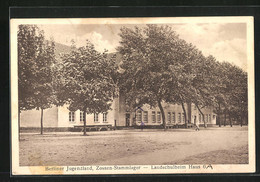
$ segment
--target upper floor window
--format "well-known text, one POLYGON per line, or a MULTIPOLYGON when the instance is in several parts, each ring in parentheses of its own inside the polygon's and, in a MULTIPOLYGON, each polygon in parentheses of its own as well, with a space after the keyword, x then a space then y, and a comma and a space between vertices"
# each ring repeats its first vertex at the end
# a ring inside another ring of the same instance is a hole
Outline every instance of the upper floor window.
POLYGON ((70 111, 69 114, 69 122, 75 122, 75 112, 70 111))
POLYGON ((98 117, 98 113, 94 113, 94 122, 99 122, 98 117))

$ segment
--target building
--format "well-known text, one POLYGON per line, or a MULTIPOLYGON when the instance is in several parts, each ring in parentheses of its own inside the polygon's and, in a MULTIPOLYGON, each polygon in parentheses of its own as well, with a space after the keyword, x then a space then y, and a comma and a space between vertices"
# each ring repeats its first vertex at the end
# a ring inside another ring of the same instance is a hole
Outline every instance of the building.
MULTIPOLYGON (((131 111, 127 111, 124 97, 118 97, 120 98, 115 98, 112 104, 111 109, 104 113, 87 114, 84 116, 83 112, 78 110, 74 112, 67 110, 68 106, 58 107, 54 107, 44 110, 43 115, 43 124, 44 128, 72 128, 77 125, 83 125, 84 117, 86 117, 86 125, 109 125, 123 127, 140 125, 142 120, 146 126, 157 126, 163 124, 161 112, 158 107, 154 108, 149 106, 147 104, 141 107, 136 108, 131 111)), ((181 105, 176 104, 172 104, 162 103, 164 110, 166 120, 167 124, 177 125, 184 125, 185 123, 184 113, 181 105)), ((22 111, 20 118, 21 123, 20 124, 21 128, 40 128, 40 117, 41 115, 39 110, 31 110, 27 111, 22 111)), ((187 119, 189 123, 194 123, 195 115, 199 124, 203 124, 202 116, 194 104, 185 104, 185 107, 187 115, 187 119)), ((204 115, 206 123, 209 125, 216 125, 216 115, 213 111, 213 108, 203 108, 202 111, 204 115)))

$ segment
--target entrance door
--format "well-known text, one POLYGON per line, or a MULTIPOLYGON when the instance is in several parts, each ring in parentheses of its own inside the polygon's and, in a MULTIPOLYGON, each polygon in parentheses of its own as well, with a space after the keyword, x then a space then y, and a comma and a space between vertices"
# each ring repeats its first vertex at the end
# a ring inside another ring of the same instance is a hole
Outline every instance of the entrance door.
POLYGON ((128 112, 126 115, 126 125, 127 127, 130 126, 130 114, 128 112))

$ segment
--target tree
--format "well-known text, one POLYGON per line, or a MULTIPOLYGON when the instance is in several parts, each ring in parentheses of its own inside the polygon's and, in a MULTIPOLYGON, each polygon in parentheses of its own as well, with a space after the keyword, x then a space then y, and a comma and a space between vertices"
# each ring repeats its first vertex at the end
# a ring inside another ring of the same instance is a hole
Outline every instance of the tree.
POLYGON ((196 47, 191 44, 189 44, 182 40, 183 49, 182 54, 182 58, 181 67, 171 66, 171 70, 174 75, 174 80, 176 83, 174 87, 174 93, 172 93, 171 97, 172 103, 176 103, 181 104, 184 113, 185 119, 185 124, 187 124, 187 113, 184 105, 185 103, 189 105, 194 102, 204 119, 204 115, 201 110, 201 109, 209 104, 205 97, 209 95, 207 90, 205 90, 205 86, 208 81, 203 75, 209 74, 206 72, 208 68, 205 63, 205 59, 206 60, 201 51, 199 51, 196 47), (200 108, 201 104, 203 106, 200 108), (204 88, 202 88, 204 84, 204 88))
POLYGON ((194 93, 192 96, 192 101, 195 105, 200 113, 202 117, 202 120, 204 124, 204 127, 207 127, 204 114, 201 110, 206 107, 210 107, 214 106, 214 97, 212 94, 215 89, 215 85, 218 83, 217 72, 217 67, 218 65, 216 59, 212 56, 205 57, 201 55, 199 60, 198 58, 195 64, 194 63, 195 69, 195 76, 192 84, 194 89, 194 93))
POLYGON ((226 62, 222 62, 222 66, 226 76, 222 79, 223 83, 225 86, 226 105, 224 105, 225 112, 225 116, 227 111, 233 115, 233 116, 237 116, 240 120, 241 127, 242 125, 242 121, 247 118, 248 109, 247 98, 247 73, 245 72, 241 69, 236 66, 226 62))
MULTIPOLYGON (((20 122, 20 114, 21 110, 41 109, 41 135, 43 132, 43 110, 49 107, 52 102, 52 66, 55 62, 54 51, 55 46, 53 41, 49 42, 45 40, 44 36, 44 32, 35 25, 19 25, 18 34, 18 85, 19 115, 19 124, 20 122)), ((20 129, 20 123, 19 126, 20 129)))
POLYGON ((230 125, 232 126, 232 116, 236 116, 241 119, 242 114, 247 114, 247 73, 240 68, 227 62, 220 63, 212 56, 207 57, 208 67, 211 68, 204 71, 211 71, 206 74, 209 75, 207 81, 203 84, 207 85, 207 89, 204 89, 205 93, 200 93, 199 96, 206 96, 204 101, 209 101, 206 105, 213 105, 218 115, 218 120, 219 126, 222 126, 222 120, 225 127, 226 123, 227 114, 229 115, 230 125))
MULTIPOLYGON (((166 127, 165 114, 161 102, 182 104, 186 124, 187 121, 184 103, 194 103, 201 115, 206 128, 206 122, 202 109, 205 107, 214 107, 218 115, 219 124, 221 127, 221 121, 219 119, 223 111, 227 111, 238 114, 240 118, 246 117, 238 113, 238 110, 243 111, 247 109, 247 87, 246 82, 247 78, 246 73, 240 71, 241 69, 229 66, 219 62, 212 56, 205 57, 196 47, 179 38, 177 34, 167 26, 148 25, 143 28, 136 27, 133 29, 123 27, 120 34, 121 40, 120 45, 117 49, 123 57, 121 67, 124 71, 122 75, 122 80, 119 84, 121 89, 127 94, 129 98, 137 98, 140 103, 131 103, 132 106, 140 106, 147 103, 151 106, 159 106, 162 116, 164 129, 166 127), (233 88, 239 88, 235 92, 233 88), (241 82, 242 81, 241 85, 236 85, 241 82)), ((239 112, 245 115, 248 112, 239 112)))
POLYGON ((141 28, 135 27, 135 29, 126 28, 126 27, 121 28, 121 33, 119 34, 121 38, 120 45, 117 49, 119 53, 123 56, 121 67, 124 71, 122 75, 122 82, 120 82, 120 86, 124 91, 125 93, 133 95, 139 99, 139 105, 148 104, 151 106, 158 106, 162 114, 163 125, 166 129, 165 113, 162 104, 164 102, 170 103, 174 102, 178 102, 177 96, 183 101, 187 101, 181 98, 182 94, 176 90, 182 89, 178 86, 179 82, 176 78, 182 76, 177 73, 184 71, 182 70, 191 64, 183 65, 183 62, 188 60, 183 59, 183 56, 188 53, 186 42, 183 40, 179 39, 178 35, 168 26, 147 25, 145 28, 141 28))
POLYGON ((34 97, 35 107, 37 110, 41 110, 41 134, 43 134, 43 111, 48 108, 50 108, 55 101, 55 99, 53 89, 53 68, 56 61, 55 57, 54 48, 55 50, 55 45, 53 41, 49 42, 50 41, 46 41, 43 45, 43 48, 35 62, 34 82, 33 83, 34 97))
MULTIPOLYGON (((105 112, 110 109, 111 104, 112 100, 116 93, 116 75, 117 67, 115 61, 115 57, 113 56, 109 58, 106 52, 100 53, 96 51, 94 46, 91 42, 87 41, 86 46, 78 48, 72 45, 72 52, 62 55, 60 64, 58 65, 59 69, 59 76, 55 82, 61 84, 57 85, 58 90, 56 90, 58 102, 56 103, 59 105, 63 105, 64 103, 69 105, 68 109, 72 111, 80 110, 83 111, 84 116, 86 114, 105 112)), ((84 131, 84 135, 86 135, 86 117, 84 117, 84 131)))
POLYGON ((43 35, 42 33, 37 26, 19 25, 18 34, 18 89, 18 112, 19 134, 19 140, 20 138, 20 114, 22 110, 29 110, 35 108, 34 103, 32 86, 33 78, 32 76, 34 71, 34 62, 36 59, 39 53, 40 48, 43 43, 43 35))

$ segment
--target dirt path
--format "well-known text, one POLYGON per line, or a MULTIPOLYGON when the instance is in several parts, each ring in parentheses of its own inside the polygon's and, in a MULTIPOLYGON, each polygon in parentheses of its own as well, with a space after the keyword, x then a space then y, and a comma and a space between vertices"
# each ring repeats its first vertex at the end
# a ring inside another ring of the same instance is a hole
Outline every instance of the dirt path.
MULTIPOLYGON (((142 132, 139 130, 128 130, 97 132, 90 132, 88 136, 81 136, 81 133, 50 133, 42 136, 37 134, 23 134, 20 146, 20 165, 109 165, 132 164, 141 165, 166 164, 170 162, 179 161, 191 156, 197 155, 213 151, 223 150, 230 151, 238 147, 246 146, 248 143, 248 135, 247 128, 233 127, 234 128, 227 127, 225 128, 210 128, 196 132, 190 129, 186 130, 183 129, 163 131, 159 130, 145 130, 142 132)), ((232 160, 227 159, 227 163, 232 163, 232 160)))
POLYGON ((228 151, 238 147, 247 145, 247 132, 238 132, 225 129, 221 131, 215 130, 205 130, 198 132, 186 131, 184 137, 182 132, 177 132, 168 134, 168 132, 160 134, 160 138, 159 136, 150 134, 150 140, 156 140, 161 143, 164 143, 164 148, 157 150, 144 153, 139 153, 138 155, 128 156, 122 158, 116 159, 111 159, 104 161, 102 161, 98 164, 111 164, 111 163, 120 165, 121 164, 141 164, 145 165, 158 164, 166 164, 172 161, 176 161, 191 156, 203 153, 219 150, 226 150, 228 151), (169 147, 168 144, 172 144, 174 145, 169 147), (215 131, 218 133, 216 138, 215 131))

